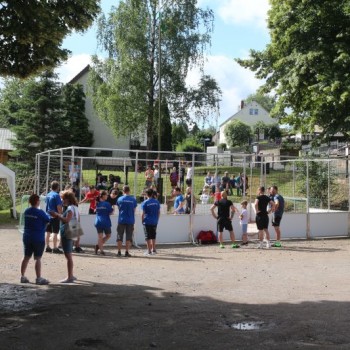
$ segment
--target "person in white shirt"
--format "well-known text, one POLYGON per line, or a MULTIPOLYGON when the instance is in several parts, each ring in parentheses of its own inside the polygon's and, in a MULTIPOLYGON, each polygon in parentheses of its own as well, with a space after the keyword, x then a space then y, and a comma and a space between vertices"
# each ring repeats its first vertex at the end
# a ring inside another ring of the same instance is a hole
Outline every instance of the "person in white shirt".
POLYGON ((248 245, 248 236, 247 232, 248 224, 248 213, 247 208, 248 202, 245 200, 241 202, 241 212, 239 218, 240 216, 240 222, 242 233, 242 245, 248 245))

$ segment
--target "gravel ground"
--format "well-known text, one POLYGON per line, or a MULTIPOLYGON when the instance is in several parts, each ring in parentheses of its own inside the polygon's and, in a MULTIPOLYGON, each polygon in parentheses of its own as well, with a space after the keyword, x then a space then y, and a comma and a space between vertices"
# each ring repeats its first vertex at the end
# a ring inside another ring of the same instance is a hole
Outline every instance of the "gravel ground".
MULTIPOLYGON (((283 242, 283 248, 256 249, 255 244, 239 249, 231 249, 229 244, 222 250, 217 245, 203 246, 160 246, 156 256, 145 257, 142 250, 133 249, 131 258, 117 258, 115 247, 107 247, 107 256, 95 256, 92 247, 86 247, 85 254, 74 254, 74 273, 78 279, 75 284, 63 285, 57 282, 66 276, 65 258, 61 255, 44 253, 42 261, 42 275, 52 282, 47 286, 37 286, 33 283, 24 285, 19 283, 22 248, 21 237, 15 228, 0 228, 1 255, 0 288, 0 344, 3 349, 133 349, 303 349, 350 349, 350 239, 283 242)), ((34 282, 34 265, 32 260, 28 266, 27 277, 34 282)))

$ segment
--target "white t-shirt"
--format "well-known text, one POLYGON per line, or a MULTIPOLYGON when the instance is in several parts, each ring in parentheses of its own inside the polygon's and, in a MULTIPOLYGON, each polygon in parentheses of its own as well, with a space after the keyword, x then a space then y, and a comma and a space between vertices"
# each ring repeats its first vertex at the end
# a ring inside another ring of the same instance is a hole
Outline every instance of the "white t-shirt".
POLYGON ((209 194, 207 193, 203 193, 200 197, 201 203, 203 204, 207 204, 209 200, 209 194))
POLYGON ((248 213, 247 209, 242 209, 241 214, 240 222, 241 226, 243 224, 248 224, 248 213))

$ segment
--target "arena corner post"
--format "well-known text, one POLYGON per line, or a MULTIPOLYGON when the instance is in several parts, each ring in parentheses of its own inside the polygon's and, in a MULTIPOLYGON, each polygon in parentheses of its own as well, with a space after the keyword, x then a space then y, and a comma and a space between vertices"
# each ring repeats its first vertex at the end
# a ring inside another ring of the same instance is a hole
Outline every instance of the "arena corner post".
POLYGON ((309 159, 306 159, 306 200, 306 206, 307 204, 306 213, 306 237, 308 240, 311 239, 310 224, 310 210, 309 206, 310 206, 309 198, 310 194, 309 187, 309 159))

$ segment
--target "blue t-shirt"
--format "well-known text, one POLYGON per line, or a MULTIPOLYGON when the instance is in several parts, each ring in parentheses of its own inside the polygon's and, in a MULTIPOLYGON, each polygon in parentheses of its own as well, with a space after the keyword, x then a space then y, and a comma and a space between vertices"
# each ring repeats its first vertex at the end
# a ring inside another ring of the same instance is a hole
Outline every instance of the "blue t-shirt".
POLYGON ((24 215, 24 229, 23 240, 32 242, 37 243, 45 242, 45 232, 47 224, 50 220, 49 215, 42 210, 34 207, 30 207, 25 210, 24 215))
POLYGON ((277 209, 274 213, 275 216, 282 216, 284 212, 284 199, 280 194, 276 194, 273 199, 274 202, 278 201, 279 204, 277 209))
POLYGON ((134 211, 137 206, 137 204, 136 200, 133 196, 129 195, 124 195, 118 199, 117 204, 119 211, 118 223, 121 224, 134 224, 135 222, 135 216, 134 211))
MULTIPOLYGON (((180 195, 176 196, 175 200, 174 205, 175 210, 179 207, 182 202, 184 202, 184 198, 182 194, 178 194, 180 195)), ((182 209, 179 209, 178 213, 184 213, 185 211, 184 212, 184 207, 180 208, 182 209)))
POLYGON ((50 211, 58 212, 57 206, 62 205, 62 201, 60 196, 57 192, 53 191, 52 191, 48 193, 46 197, 46 211, 48 213, 50 211))
POLYGON ((110 203, 106 201, 101 201, 103 202, 98 202, 96 208, 95 227, 98 228, 104 229, 106 228, 110 228, 112 225, 110 217, 110 215, 113 211, 113 209, 110 203))
POLYGON ((159 201, 153 198, 148 199, 142 203, 142 209, 144 213, 144 217, 143 224, 146 225, 157 225, 158 223, 160 206, 159 201))

